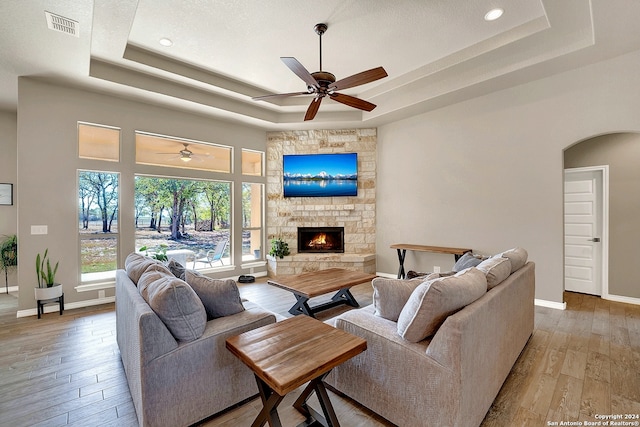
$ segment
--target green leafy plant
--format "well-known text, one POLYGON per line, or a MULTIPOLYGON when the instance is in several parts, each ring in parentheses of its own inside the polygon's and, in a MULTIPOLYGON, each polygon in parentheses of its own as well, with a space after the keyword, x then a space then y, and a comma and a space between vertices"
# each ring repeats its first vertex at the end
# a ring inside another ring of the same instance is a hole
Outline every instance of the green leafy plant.
POLYGON ((269 255, 281 258, 290 254, 288 243, 281 238, 271 239, 271 249, 269 255))
POLYGON ((0 269, 17 266, 17 235, 11 235, 6 237, 0 244, 0 252, 1 260, 0 269))
POLYGON ((160 244, 150 256, 149 253, 149 249, 146 245, 139 248, 140 253, 141 252, 145 252, 145 255, 160 261, 168 261, 168 258, 166 254, 168 247, 168 245, 164 244, 160 244))
POLYGON ((55 283, 55 276, 57 272, 59 264, 59 260, 53 268, 50 261, 48 257, 48 247, 42 256, 38 252, 36 259, 36 271, 38 282, 38 287, 41 288, 48 287, 52 287, 55 283))
POLYGON ((17 266, 17 235, 11 235, 9 236, 5 236, 5 238, 0 244, 0 271, 5 270, 5 284, 8 290, 8 272, 10 268, 17 266))

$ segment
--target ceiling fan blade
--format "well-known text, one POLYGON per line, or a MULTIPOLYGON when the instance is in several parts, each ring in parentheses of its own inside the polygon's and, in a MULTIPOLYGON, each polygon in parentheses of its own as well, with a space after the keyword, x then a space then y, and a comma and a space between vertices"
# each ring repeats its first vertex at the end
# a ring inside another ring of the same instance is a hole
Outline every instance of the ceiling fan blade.
POLYGON ((307 95, 313 92, 304 91, 306 92, 282 93, 284 94, 274 94, 256 97, 252 97, 252 100, 262 100, 266 99, 275 98, 285 97, 292 96, 307 95))
POLYGON ((348 95, 338 93, 334 93, 329 95, 332 99, 336 101, 355 108, 367 111, 372 111, 376 106, 376 105, 364 100, 348 95))
POLYGON ((321 96, 317 96, 319 97, 314 97, 314 98, 308 108, 304 118, 305 121, 312 120, 313 120, 317 113, 321 102, 323 97, 321 96))
POLYGON ((349 88, 372 82, 377 80, 389 76, 386 72, 383 67, 379 67, 361 72, 337 81, 329 86, 329 89, 340 90, 349 88))
POLYGON ((299 77, 309 86, 316 87, 318 84, 314 77, 310 74, 308 70, 296 59, 292 57, 281 57, 281 59, 289 69, 295 73, 299 77))

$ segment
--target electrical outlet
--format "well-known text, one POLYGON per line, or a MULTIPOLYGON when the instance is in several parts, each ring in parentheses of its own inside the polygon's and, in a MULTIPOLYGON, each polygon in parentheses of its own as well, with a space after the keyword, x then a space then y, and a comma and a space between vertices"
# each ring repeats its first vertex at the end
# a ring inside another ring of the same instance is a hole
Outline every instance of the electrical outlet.
POLYGON ((440 273, 441 269, 440 270, 440 266, 434 266, 433 268, 433 272, 436 273, 440 273))
POLYGON ((48 234, 48 226, 46 225, 32 225, 31 228, 31 234, 34 235, 44 235, 48 234))

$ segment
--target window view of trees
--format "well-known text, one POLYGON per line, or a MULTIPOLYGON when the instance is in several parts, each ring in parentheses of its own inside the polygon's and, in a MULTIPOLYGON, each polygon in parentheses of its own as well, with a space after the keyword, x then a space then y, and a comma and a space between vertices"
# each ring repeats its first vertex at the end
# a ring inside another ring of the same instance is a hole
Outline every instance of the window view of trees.
POLYGON ((242 190, 243 248, 243 257, 247 256, 256 259, 262 259, 262 250, 261 246, 262 242, 263 202, 264 185, 256 183, 242 183, 242 190))
POLYGON ((199 269, 230 265, 231 193, 231 182, 208 181, 137 176, 135 184, 136 249, 152 256, 160 255, 175 259, 190 268, 199 269), (213 261, 213 253, 219 244, 224 245, 223 255, 213 261))
POLYGON ((78 203, 81 267, 81 272, 83 281, 113 276, 117 263, 118 240, 119 178, 118 173, 91 171, 79 171, 78 176, 78 203))
MULTIPOLYGON (((149 165, 166 167, 170 174, 180 174, 181 168, 229 174, 229 181, 218 181, 155 177, 143 175, 135 176, 134 206, 135 212, 135 251, 163 260, 172 258, 189 268, 204 269, 220 267, 231 263, 265 259, 262 249, 263 235, 264 185, 260 183, 240 183, 232 169, 234 150, 231 146, 140 132, 135 133, 136 165, 149 165), (241 209, 242 224, 236 224, 242 231, 242 242, 233 242, 231 232, 234 209, 241 209), (241 198, 232 206, 233 181, 242 186, 241 198), (233 261, 231 256, 233 243, 241 245, 242 259, 233 261)), ((119 186, 120 175, 115 172, 78 170, 78 225, 80 245, 81 282, 98 282, 114 278, 118 266, 119 238, 119 209, 121 205, 129 209, 131 200, 120 201, 119 186)), ((78 155, 80 159, 104 162, 104 169, 110 169, 113 162, 120 162, 121 129, 115 127, 78 122, 78 155)), ((241 154, 243 176, 264 177, 264 152, 242 148, 241 154)))

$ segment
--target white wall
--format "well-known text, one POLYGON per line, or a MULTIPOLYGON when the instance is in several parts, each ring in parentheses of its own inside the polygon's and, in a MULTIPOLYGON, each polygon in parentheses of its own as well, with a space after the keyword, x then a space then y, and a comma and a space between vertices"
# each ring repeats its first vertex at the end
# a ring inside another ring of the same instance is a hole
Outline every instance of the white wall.
MULTIPOLYGON (((630 54, 383 126, 378 129, 378 192, 377 263, 378 271, 394 274, 397 270, 397 255, 389 246, 395 242, 472 248, 482 254, 491 254, 516 246, 528 249, 530 260, 536 262, 536 298, 558 303, 563 301, 563 149, 588 137, 620 131, 640 131, 640 100, 637 89, 640 85, 640 51, 630 54)), ((453 265, 453 257, 409 253, 404 266, 428 272, 435 264, 447 269, 453 265)))
MULTIPOLYGON (((124 258, 134 250, 134 208, 133 204, 134 172, 163 175, 171 172, 165 168, 135 165, 134 131, 139 130, 263 151, 265 147, 265 132, 259 129, 159 107, 74 88, 53 85, 29 78, 20 78, 17 133, 18 147, 17 155, 19 191, 18 200, 20 221, 18 226, 19 254, 18 278, 20 282, 19 310, 34 308, 35 269, 31 260, 35 260, 36 254, 48 248, 52 261, 61 261, 57 278, 64 286, 65 304, 97 298, 97 291, 79 293, 74 290, 79 281, 78 231, 77 214, 77 169, 105 170, 105 162, 77 158, 77 121, 121 127, 121 161, 106 165, 120 174, 120 208, 119 227, 121 236, 120 265, 124 265, 124 258), (48 235, 30 235, 30 225, 48 225, 48 235)), ((235 177, 225 174, 183 169, 179 173, 187 177, 209 179, 240 180, 241 154, 237 148, 234 163, 235 177)), ((248 273, 237 267, 235 271, 226 271, 225 276, 232 276, 248 273)), ((241 186, 238 181, 234 187, 234 196, 238 201, 241 196, 241 186)), ((241 259, 241 249, 238 243, 234 248, 235 260, 241 259)), ((237 209, 232 223, 241 224, 241 213, 237 209)), ((240 241, 241 227, 235 227, 233 231, 236 241, 240 241)), ((107 296, 113 295, 113 289, 108 289, 107 296)), ((266 178, 255 178, 264 182, 266 178)))

